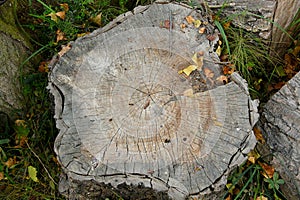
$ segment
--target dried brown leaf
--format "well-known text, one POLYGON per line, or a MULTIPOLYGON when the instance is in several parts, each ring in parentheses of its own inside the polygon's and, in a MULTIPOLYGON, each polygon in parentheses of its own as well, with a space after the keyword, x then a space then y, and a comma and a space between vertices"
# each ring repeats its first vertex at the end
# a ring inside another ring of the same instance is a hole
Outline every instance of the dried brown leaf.
POLYGON ((61 19, 64 20, 65 18, 65 11, 59 11, 61 12, 57 12, 55 15, 61 19))
POLYGON ((69 9, 69 7, 67 3, 64 3, 60 4, 61 8, 62 6, 65 12, 66 10, 66 13, 69 9))
POLYGON ((190 15, 186 17, 186 20, 188 24, 190 24, 194 22, 196 20, 191 16, 190 15))
POLYGON ((255 126, 253 129, 253 131, 257 141, 261 142, 263 145, 265 142, 265 140, 261 131, 258 127, 255 126))
POLYGON ((9 168, 16 164, 17 164, 16 156, 12 157, 14 158, 10 158, 3 164, 9 168))
POLYGON ((67 45, 62 47, 62 50, 57 54, 61 57, 67 52, 71 49, 71 45, 69 44, 67 45))
POLYGON ((257 163, 262 167, 264 171, 263 170, 262 175, 266 178, 272 178, 274 174, 275 170, 275 168, 265 163, 259 162, 257 163))

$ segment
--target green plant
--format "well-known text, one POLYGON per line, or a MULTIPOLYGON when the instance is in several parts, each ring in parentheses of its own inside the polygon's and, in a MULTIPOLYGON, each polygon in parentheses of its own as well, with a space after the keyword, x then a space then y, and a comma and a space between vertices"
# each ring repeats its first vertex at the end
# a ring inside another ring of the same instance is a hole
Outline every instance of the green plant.
POLYGON ((267 184, 268 182, 268 188, 274 191, 274 195, 275 199, 279 199, 279 196, 278 198, 277 193, 280 193, 279 189, 279 185, 280 185, 284 184, 284 180, 279 178, 279 175, 276 171, 273 176, 273 178, 264 178, 264 180, 267 184))

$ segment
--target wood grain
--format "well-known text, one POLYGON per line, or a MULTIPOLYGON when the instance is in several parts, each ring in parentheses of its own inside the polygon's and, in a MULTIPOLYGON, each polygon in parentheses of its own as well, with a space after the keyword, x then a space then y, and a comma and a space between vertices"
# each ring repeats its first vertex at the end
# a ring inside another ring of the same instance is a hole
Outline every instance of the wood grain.
POLYGON ((223 186, 227 172, 234 166, 242 163, 245 159, 245 155, 256 143, 251 131, 252 127, 249 106, 252 102, 247 92, 247 84, 243 89, 239 79, 226 85, 217 84, 216 80, 221 74, 221 68, 216 62, 217 58, 214 48, 218 38, 214 41, 206 39, 208 34, 216 34, 213 25, 206 25, 206 34, 199 34, 198 29, 190 25, 182 31, 179 24, 186 23, 185 17, 192 14, 194 18, 205 20, 199 13, 181 5, 171 3, 169 4, 156 4, 140 8, 121 16, 111 23, 87 36, 72 43, 72 49, 52 65, 49 88, 56 100, 56 110, 57 126, 61 131, 55 142, 55 149, 67 177, 61 184, 61 191, 74 191, 73 180, 93 180, 116 186, 124 182, 136 185, 141 184, 159 191, 166 191, 173 199, 183 199, 190 195, 208 191, 213 187, 223 186), (200 91, 191 95, 186 94, 187 90, 193 89, 191 77, 177 72, 193 63, 192 58, 195 52, 204 51, 204 67, 210 70, 210 76, 206 77, 202 71, 199 72, 199 79, 206 84, 200 91), (172 29, 163 27, 165 19, 174 24, 172 29))

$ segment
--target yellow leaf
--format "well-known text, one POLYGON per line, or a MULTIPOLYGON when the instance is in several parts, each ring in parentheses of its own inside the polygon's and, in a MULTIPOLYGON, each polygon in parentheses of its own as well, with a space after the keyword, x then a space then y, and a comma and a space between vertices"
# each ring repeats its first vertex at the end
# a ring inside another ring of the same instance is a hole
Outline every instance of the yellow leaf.
POLYGON ((217 55, 220 56, 221 54, 221 50, 222 52, 221 46, 218 46, 216 50, 217 55))
POLYGON ((45 16, 50 16, 52 21, 53 21, 57 22, 58 20, 57 15, 56 17, 56 13, 51 13, 45 16))
POLYGON ((197 66, 193 65, 191 65, 187 67, 182 70, 178 71, 179 74, 183 73, 187 75, 188 76, 195 70, 197 69, 197 66))
POLYGON ((249 161, 254 164, 255 162, 256 164, 256 160, 261 157, 260 156, 260 155, 257 151, 253 150, 249 152, 248 155, 248 161, 249 161))
POLYGON ((16 127, 17 126, 21 126, 26 127, 25 120, 15 120, 16 127))
POLYGON ((92 18, 90 18, 91 21, 99 26, 101 26, 102 12, 96 16, 92 18))
POLYGON ((61 19, 64 20, 65 18, 65 11, 59 11, 61 12, 57 12, 55 15, 61 19))
POLYGON ((29 176, 34 182, 38 182, 37 173, 37 172, 36 168, 32 166, 28 166, 28 170, 29 176))
POLYGON ((202 23, 200 20, 195 20, 193 23, 196 28, 199 28, 202 23))
POLYGON ((190 15, 186 17, 186 20, 188 23, 189 24, 193 23, 195 20, 192 16, 190 16, 190 15))

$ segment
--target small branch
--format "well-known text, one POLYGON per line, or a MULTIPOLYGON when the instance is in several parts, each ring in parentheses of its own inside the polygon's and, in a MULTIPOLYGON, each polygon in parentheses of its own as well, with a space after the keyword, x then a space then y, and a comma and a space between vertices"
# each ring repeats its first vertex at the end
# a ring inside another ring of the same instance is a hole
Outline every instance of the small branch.
POLYGON ((51 180, 52 182, 53 180, 53 183, 57 185, 56 181, 54 180, 45 166, 39 157, 31 148, 27 142, 26 140, 26 144, 28 148, 34 155, 39 161, 43 167, 46 172, 48 176, 51 180))

